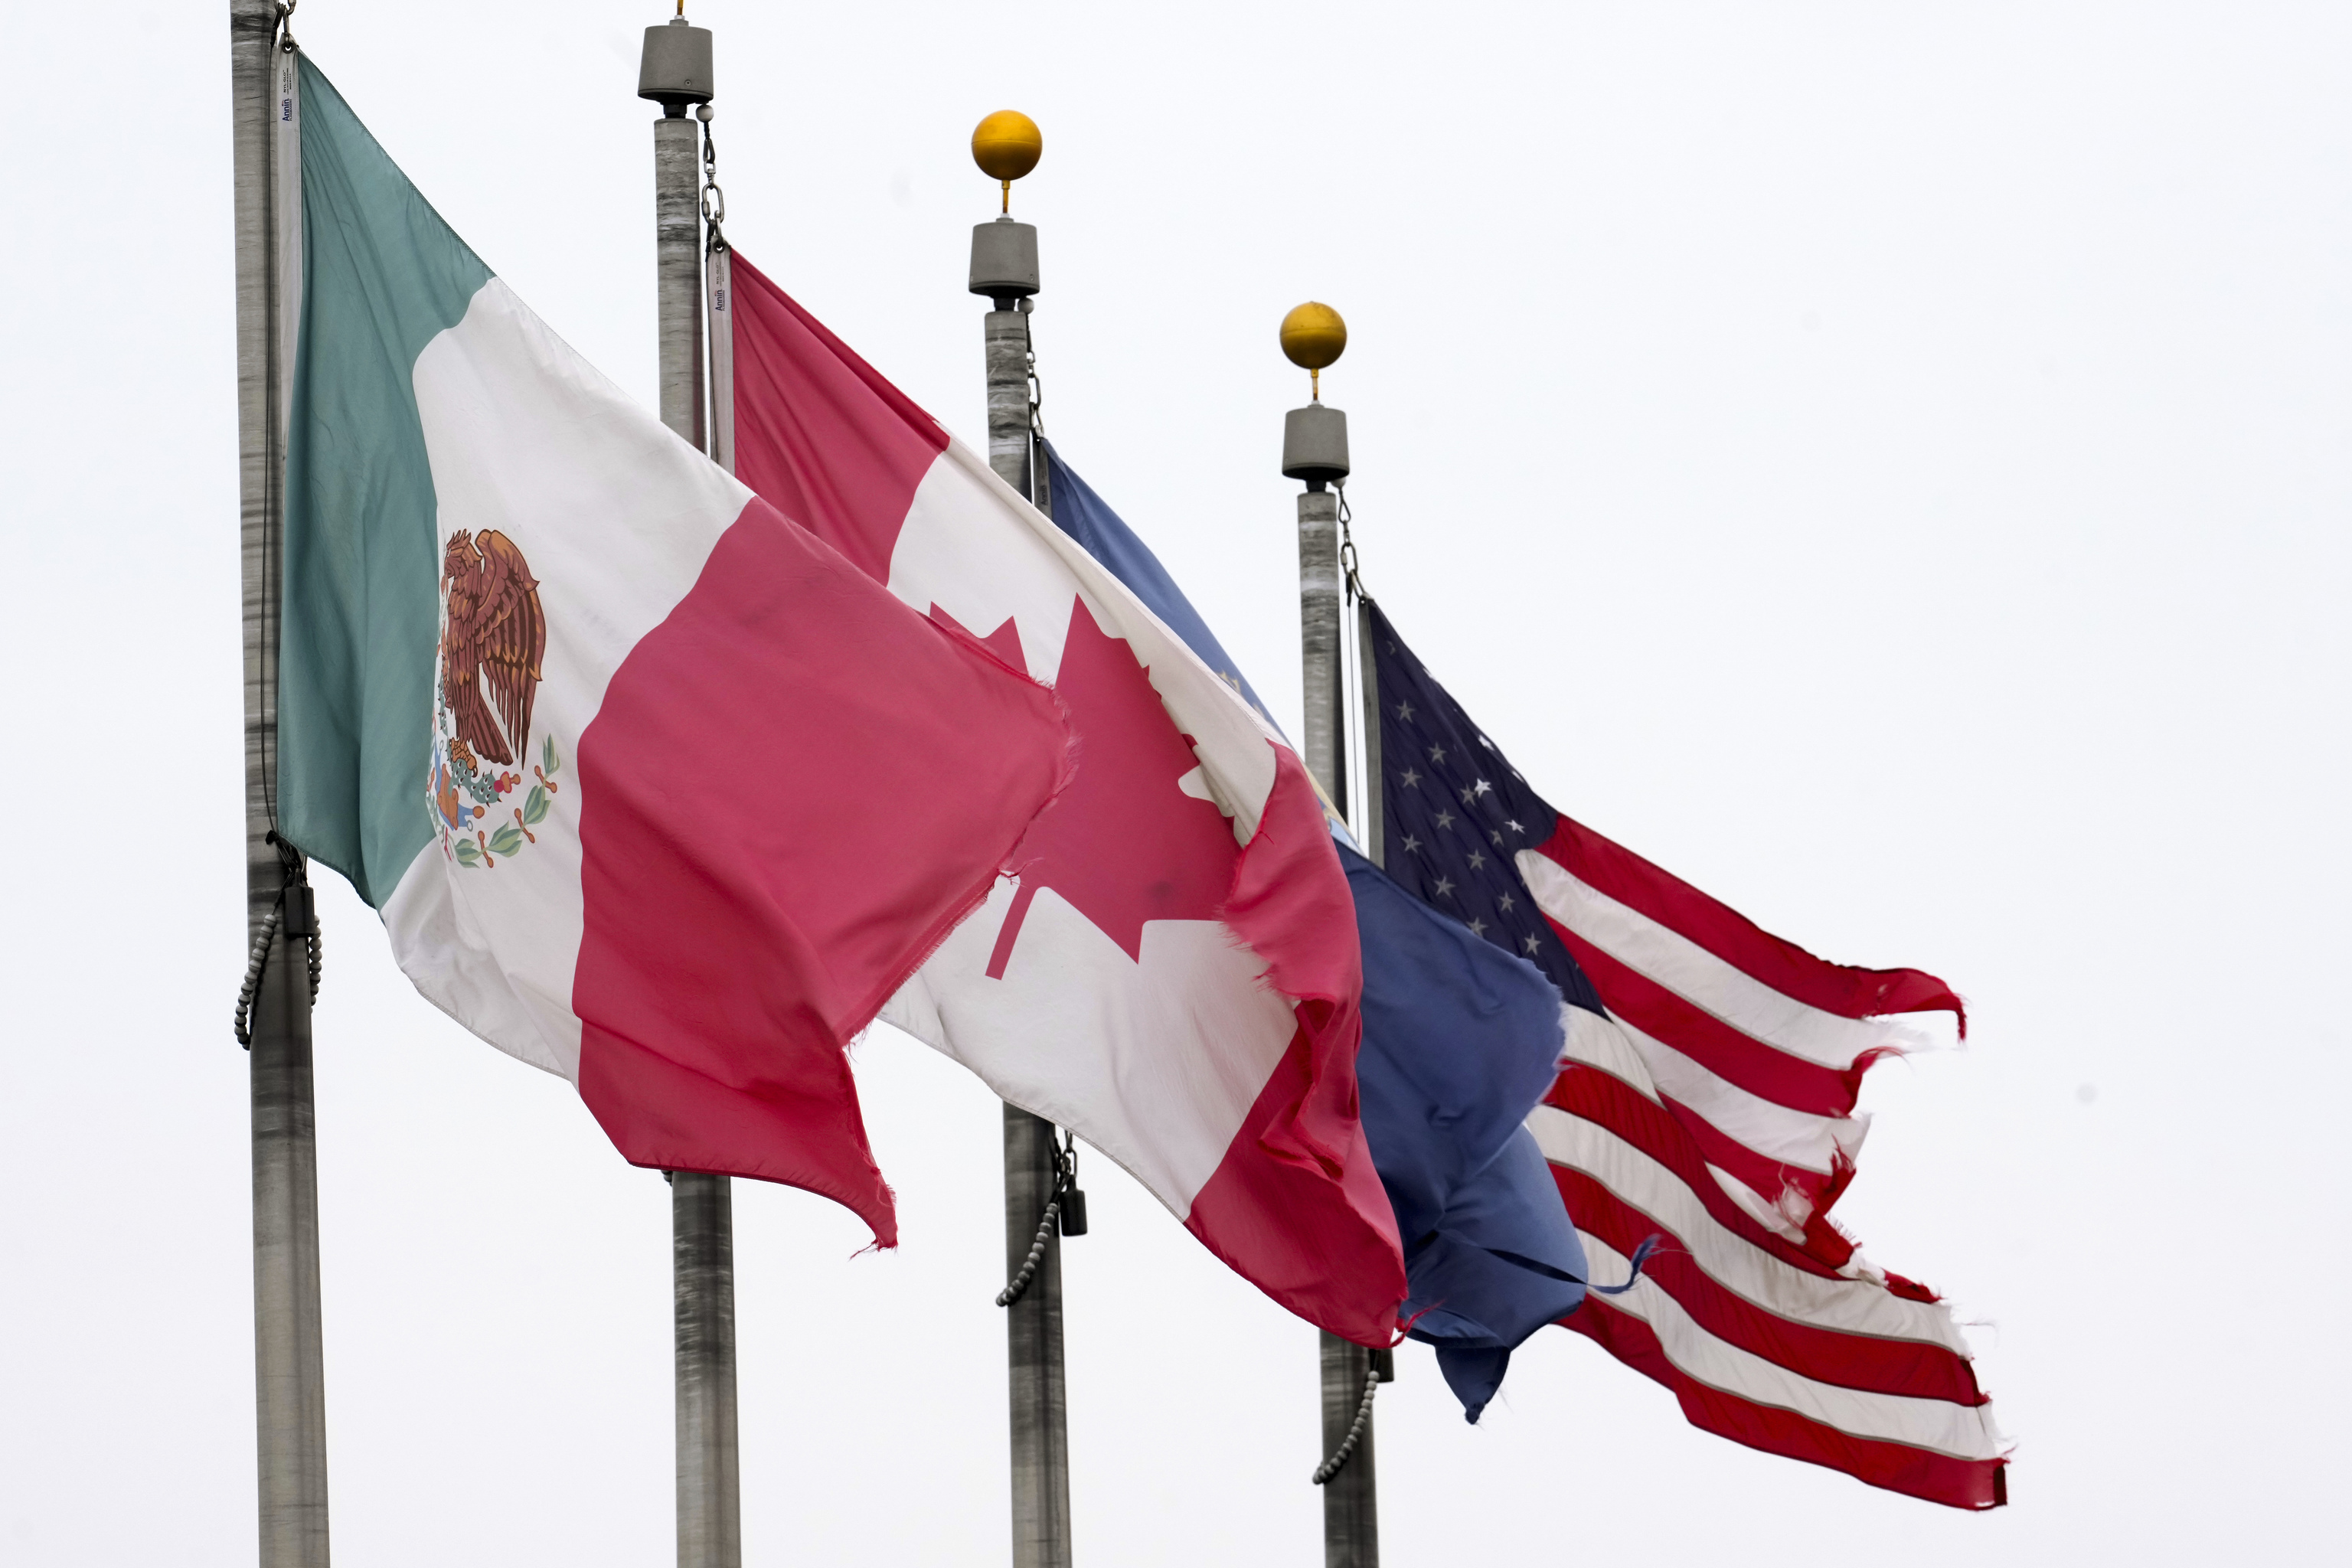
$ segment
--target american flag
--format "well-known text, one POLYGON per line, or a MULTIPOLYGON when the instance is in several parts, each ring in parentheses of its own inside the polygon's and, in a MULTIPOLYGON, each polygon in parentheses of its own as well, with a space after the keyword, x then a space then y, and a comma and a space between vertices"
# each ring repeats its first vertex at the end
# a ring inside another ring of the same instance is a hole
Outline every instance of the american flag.
POLYGON ((1384 869, 1427 902, 1546 970, 1570 1005, 1564 1069, 1529 1121, 1598 1279, 1623 1278, 1645 1237, 1666 1238, 1630 1293, 1591 1300, 1564 1323, 1673 1391, 1692 1425, 1751 1447, 1839 1469, 1871 1485, 1957 1507, 1982 1510, 2005 1503, 2005 1449, 1953 1315, 1928 1289, 1866 1262, 1828 1215, 1852 1177, 1866 1120, 1853 1114, 1861 1078, 1872 1062, 1916 1037, 1889 1016, 1962 1008, 1944 983, 1915 970, 1859 970, 1820 960, 1546 805, 1367 601, 1365 624, 1380 717, 1376 770, 1384 869))

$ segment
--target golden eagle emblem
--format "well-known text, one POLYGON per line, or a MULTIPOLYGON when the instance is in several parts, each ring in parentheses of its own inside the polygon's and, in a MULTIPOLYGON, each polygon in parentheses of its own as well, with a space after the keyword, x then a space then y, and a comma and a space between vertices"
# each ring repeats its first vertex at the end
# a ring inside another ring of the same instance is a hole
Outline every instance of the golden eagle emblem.
POLYGON ((434 753, 428 791, 435 824, 446 851, 460 867, 486 868, 539 841, 535 831, 553 810, 564 759, 552 733, 542 737, 533 758, 531 723, 548 633, 537 582, 515 542, 497 530, 474 535, 461 529, 446 542, 441 583, 442 619, 434 721, 434 753))
POLYGON ((486 530, 478 539, 461 529, 447 540, 442 573, 446 608, 440 652, 443 696, 458 742, 484 762, 510 764, 525 751, 546 641, 546 624, 534 579, 520 549, 502 532, 486 530))

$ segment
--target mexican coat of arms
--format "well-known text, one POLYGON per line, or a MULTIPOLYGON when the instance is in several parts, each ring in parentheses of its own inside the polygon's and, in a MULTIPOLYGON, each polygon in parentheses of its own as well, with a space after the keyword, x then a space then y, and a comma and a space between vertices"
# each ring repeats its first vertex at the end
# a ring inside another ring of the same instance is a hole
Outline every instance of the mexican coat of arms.
POLYGON ((446 854, 462 867, 488 868, 537 840, 533 830, 550 813, 562 761, 552 735, 542 735, 536 761, 530 750, 532 714, 546 645, 546 623, 536 581, 520 548, 503 532, 458 530, 446 542, 441 580, 441 627, 436 682, 431 796, 433 818, 446 854))

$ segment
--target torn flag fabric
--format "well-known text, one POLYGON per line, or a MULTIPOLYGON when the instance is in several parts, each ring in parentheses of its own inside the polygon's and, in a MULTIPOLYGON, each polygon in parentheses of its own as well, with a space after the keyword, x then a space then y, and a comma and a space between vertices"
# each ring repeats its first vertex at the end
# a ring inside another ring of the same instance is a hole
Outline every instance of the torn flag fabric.
POLYGON ((1838 1469, 1874 1486, 1965 1509, 2004 1502, 2006 1449, 1953 1313, 1923 1286, 1870 1264, 1827 1215, 1853 1176, 1866 1122, 1854 1110, 1864 1071, 1920 1035, 1901 1015, 1961 1014, 1959 998, 1932 974, 1836 965, 1762 931, 1726 906, 1549 806, 1430 673, 1376 605, 1369 616, 1381 721, 1380 768, 1387 869, 1418 897, 1544 969, 1568 1003, 1567 1066, 1528 1122, 1597 1274, 1622 1279, 1634 1249, 1654 1235, 1664 1243, 1629 1292, 1591 1301, 1564 1323, 1675 1392, 1692 1424, 1746 1445, 1838 1469))
POLYGON ((890 1002, 883 1016, 969 1067, 1008 1101, 1070 1129, 1138 1178, 1214 1253, 1288 1310, 1366 1345, 1390 1343, 1407 1286, 1389 1205, 1364 1141, 1355 1083, 1361 983, 1347 882, 1306 769, 1278 732, 1111 573, 736 252, 718 330, 729 333, 736 471, 758 493, 825 540, 914 609, 979 639, 1013 668, 1048 686, 1066 714, 1076 750, 1076 773, 1013 852, 1012 869, 890 1002))

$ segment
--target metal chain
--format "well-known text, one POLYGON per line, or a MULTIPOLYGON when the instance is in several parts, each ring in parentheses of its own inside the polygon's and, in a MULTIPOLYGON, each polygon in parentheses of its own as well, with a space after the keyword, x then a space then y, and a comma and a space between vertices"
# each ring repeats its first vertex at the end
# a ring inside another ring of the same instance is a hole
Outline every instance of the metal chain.
POLYGON ((1351 513, 1346 498, 1344 479, 1334 483, 1338 502, 1340 540, 1339 560, 1346 602, 1351 605, 1360 599, 1369 599, 1359 574, 1359 556, 1350 531, 1351 513))
POLYGON ((281 917, 283 898, 268 914, 251 952, 247 970, 238 994, 234 1026, 235 1036, 241 1047, 250 1048, 249 1019, 251 1008, 266 967, 268 952, 281 917))
POLYGON ((1041 1264, 1044 1253, 1059 1216, 1059 1200, 1058 1195, 1045 1206, 1040 1226, 1024 1261, 1012 1281, 994 1300, 1000 1308, 1008 1308, 1022 1298, 1041 1264))
MULTIPOLYGON (((248 967, 239 991, 233 1028, 240 1047, 251 1048, 250 1022, 251 1011, 266 970, 269 951, 283 913, 283 893, 270 910, 249 955, 248 967)), ((323 967, 321 933, 315 928, 306 938, 306 957, 310 1001, 314 1007, 319 994, 323 967)))
POLYGON ((323 966, 322 931, 319 923, 314 901, 312 915, 312 929, 306 941, 306 953, 310 999, 314 1008, 319 995, 323 966))
MULTIPOLYGON (((278 898, 269 910, 249 954, 247 970, 240 986, 232 1029, 241 1047, 251 1048, 250 1015, 266 971, 270 948, 282 920, 287 889, 296 886, 308 887, 306 867, 299 852, 272 830, 267 838, 278 850, 285 878, 278 898)), ((322 938, 313 903, 310 930, 306 938, 306 961, 310 1002, 315 1007, 323 971, 322 938)))
POLYGON ((1043 388, 1034 341, 1034 300, 1022 299, 1014 306, 1023 320, 1025 385, 1028 402, 1028 449, 1031 502, 1050 515, 1052 507, 1045 458, 1046 437, 1043 417, 1043 388))
POLYGON ((1024 1261, 1011 1282, 994 1300, 999 1308, 1008 1308, 1022 1298, 1041 1265, 1046 1245, 1051 1238, 1060 1217, 1063 1195, 1076 1188, 1076 1161, 1074 1133, 1065 1132, 1063 1145, 1055 1152, 1055 1182, 1052 1195, 1044 1211, 1039 1226, 1024 1261))
POLYGON ((1365 1388, 1355 1417, 1346 1435, 1335 1451, 1313 1474, 1312 1484, 1322 1487, 1343 1470, 1360 1444, 1370 1419, 1380 1379, 1371 1362, 1370 1352, 1365 1352, 1365 1388))
POLYGON ((700 195, 701 214, 710 232, 709 248, 715 252, 728 247, 720 231, 727 210, 723 192, 716 178, 715 140, 711 128, 712 111, 709 103, 698 106, 696 113, 702 125, 702 154, 705 180, 700 195))
POLYGON ((1024 359, 1026 373, 1030 429, 1034 441, 1042 445, 1046 439, 1042 413, 1043 402, 1042 380, 1038 371, 1031 323, 1034 312, 1024 310, 1023 313, 1024 339, 1024 359))

